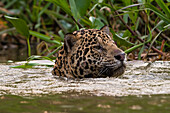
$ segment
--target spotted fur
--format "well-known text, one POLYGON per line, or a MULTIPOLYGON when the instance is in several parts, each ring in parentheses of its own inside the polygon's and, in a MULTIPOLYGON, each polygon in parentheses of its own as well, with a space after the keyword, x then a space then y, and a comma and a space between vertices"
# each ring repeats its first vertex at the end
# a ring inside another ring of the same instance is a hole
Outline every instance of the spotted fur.
POLYGON ((89 78, 110 77, 115 77, 119 76, 123 74, 125 70, 126 65, 125 67, 124 61, 125 55, 123 51, 116 46, 110 35, 109 27, 105 26, 99 30, 93 29, 82 30, 73 32, 73 33, 65 35, 64 44, 58 52, 54 67, 52 74, 54 75, 71 78, 89 78))

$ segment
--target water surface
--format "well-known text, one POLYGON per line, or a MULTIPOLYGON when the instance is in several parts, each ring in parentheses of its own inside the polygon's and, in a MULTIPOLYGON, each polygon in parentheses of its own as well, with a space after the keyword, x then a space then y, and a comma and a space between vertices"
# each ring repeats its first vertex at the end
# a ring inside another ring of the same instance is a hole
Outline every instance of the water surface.
POLYGON ((121 97, 105 96, 101 96, 97 97, 97 96, 82 95, 75 93, 68 93, 66 94, 48 95, 40 97, 31 97, 33 98, 16 96, 11 95, 1 96, 0 103, 0 111, 3 113, 21 113, 19 112, 26 113, 137 113, 169 113, 170 109, 170 95, 163 95, 145 96, 139 97, 133 96, 121 97))
MULTIPOLYGON (((0 64, 0 111, 6 113, 30 112, 39 113, 95 113, 112 112, 110 113, 125 112, 130 113, 137 112, 142 113, 146 112, 153 113, 169 113, 170 109, 170 62, 159 61, 152 63, 148 62, 136 61, 132 61, 127 63, 127 69, 125 73, 122 77, 116 78, 98 78, 78 79, 74 80, 63 78, 57 78, 52 76, 51 73, 52 68, 47 67, 43 66, 37 66, 32 69, 18 69, 10 68, 10 66, 18 65, 22 63, 4 64, 0 64)), ((46 61, 31 61, 35 63, 39 62, 39 63, 43 64, 52 64, 52 62, 46 61)))

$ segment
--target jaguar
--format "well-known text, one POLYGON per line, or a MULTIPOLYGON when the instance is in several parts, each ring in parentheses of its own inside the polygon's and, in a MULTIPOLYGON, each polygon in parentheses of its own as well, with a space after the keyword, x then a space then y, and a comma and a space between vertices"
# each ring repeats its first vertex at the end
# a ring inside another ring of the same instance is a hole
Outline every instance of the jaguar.
POLYGON ((55 64, 53 69, 52 72, 53 75, 61 77, 74 78, 92 78, 117 77, 121 75, 125 72, 126 67, 125 60, 125 53, 119 48, 117 46, 113 40, 112 35, 110 31, 108 26, 103 26, 100 30, 96 29, 85 29, 66 34, 64 38, 64 43, 63 45, 58 52, 56 56, 55 64))

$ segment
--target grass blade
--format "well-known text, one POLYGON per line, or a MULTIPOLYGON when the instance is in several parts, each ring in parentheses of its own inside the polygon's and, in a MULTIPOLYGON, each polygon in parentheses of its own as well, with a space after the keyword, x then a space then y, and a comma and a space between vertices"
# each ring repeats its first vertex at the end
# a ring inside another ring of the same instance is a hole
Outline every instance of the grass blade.
POLYGON ((166 15, 162 13, 159 9, 154 6, 150 4, 145 4, 145 6, 146 8, 151 10, 156 13, 159 17, 167 23, 170 23, 170 19, 166 17, 166 15))
POLYGON ((30 34, 40 39, 50 43, 53 43, 61 45, 61 42, 55 40, 51 40, 51 37, 48 36, 37 32, 33 31, 30 30, 30 32, 29 30, 30 34))
POLYGON ((143 43, 136 45, 124 51, 125 53, 129 53, 134 50, 142 46, 144 43, 143 43))
POLYGON ((162 9, 168 17, 169 19, 170 17, 170 11, 168 7, 167 7, 163 1, 164 0, 156 0, 157 3, 162 9))
POLYGON ((53 3, 56 5, 61 7, 61 9, 62 9, 68 14, 71 16, 72 16, 72 13, 67 2, 67 0, 45 0, 53 3))
POLYGON ((76 5, 75 0, 69 0, 70 5, 72 14, 73 14, 73 16, 77 22, 78 18, 80 18, 80 15, 78 10, 77 9, 76 5))

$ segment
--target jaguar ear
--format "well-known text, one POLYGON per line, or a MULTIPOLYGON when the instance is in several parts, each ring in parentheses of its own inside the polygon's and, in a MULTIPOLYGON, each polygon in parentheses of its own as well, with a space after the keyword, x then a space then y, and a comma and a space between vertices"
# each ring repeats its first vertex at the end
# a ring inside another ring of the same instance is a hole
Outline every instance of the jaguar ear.
POLYGON ((108 26, 103 26, 100 30, 104 31, 106 33, 111 37, 113 37, 112 33, 110 31, 108 26))
POLYGON ((71 50, 77 40, 75 36, 76 35, 74 35, 70 33, 71 34, 66 34, 64 38, 64 48, 67 53, 71 52, 71 50))
POLYGON ((110 35, 110 31, 108 26, 104 26, 99 30, 101 30, 108 34, 109 35, 110 35))

